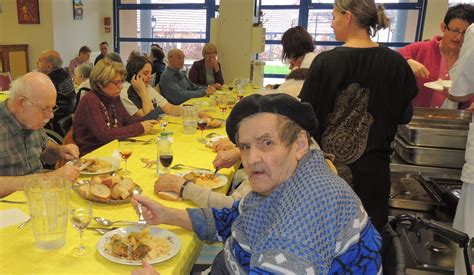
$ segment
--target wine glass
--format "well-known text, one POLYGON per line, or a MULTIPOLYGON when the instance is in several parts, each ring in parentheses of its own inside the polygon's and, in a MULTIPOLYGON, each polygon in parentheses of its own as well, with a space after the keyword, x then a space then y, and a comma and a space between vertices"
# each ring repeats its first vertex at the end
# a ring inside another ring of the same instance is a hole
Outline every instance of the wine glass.
POLYGON ((198 122, 197 123, 198 128, 201 130, 201 139, 203 139, 203 132, 205 129, 208 123, 207 119, 205 118, 199 118, 198 122))
POLYGON ((172 163, 173 159, 173 153, 170 142, 159 142, 158 145, 159 155, 159 159, 161 164, 163 168, 163 173, 169 173, 170 171, 170 167, 172 163))
POLYGON ((133 149, 133 145, 131 142, 125 141, 119 141, 119 153, 121 157, 121 158, 125 160, 125 171, 123 171, 123 174, 130 174, 132 173, 128 170, 127 161, 128 163, 128 158, 132 155, 133 149))
POLYGON ((217 99, 217 103, 218 107, 222 114, 222 118, 224 119, 225 117, 225 113, 227 109, 227 97, 226 99, 225 95, 220 95, 217 99))
POLYGON ((71 222, 74 228, 78 230, 80 234, 80 246, 73 248, 72 253, 75 256, 81 256, 89 254, 91 252, 91 248, 84 245, 83 242, 83 234, 84 230, 89 224, 93 216, 92 213, 92 208, 90 203, 85 204, 87 205, 82 206, 72 207, 70 212, 71 216, 71 222))
POLYGON ((159 120, 160 126, 162 130, 162 132, 164 132, 166 128, 169 123, 169 119, 168 116, 164 115, 160 116, 159 120))

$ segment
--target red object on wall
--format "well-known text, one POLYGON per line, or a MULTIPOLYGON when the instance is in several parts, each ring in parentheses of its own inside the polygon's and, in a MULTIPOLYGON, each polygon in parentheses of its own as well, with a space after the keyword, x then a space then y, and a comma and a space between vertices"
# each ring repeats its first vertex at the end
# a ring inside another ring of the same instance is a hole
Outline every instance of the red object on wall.
POLYGON ((111 31, 111 18, 109 17, 104 17, 104 30, 106 33, 110 33, 111 31))

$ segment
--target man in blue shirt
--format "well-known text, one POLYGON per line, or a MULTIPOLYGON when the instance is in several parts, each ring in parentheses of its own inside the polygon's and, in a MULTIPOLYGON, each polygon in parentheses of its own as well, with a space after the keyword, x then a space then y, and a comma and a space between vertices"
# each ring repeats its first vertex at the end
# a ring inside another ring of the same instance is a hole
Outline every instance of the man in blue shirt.
POLYGON ((178 49, 173 49, 168 52, 168 65, 164 72, 162 73, 159 84, 162 95, 172 104, 178 105, 192 98, 207 96, 215 92, 215 88, 211 86, 199 86, 191 82, 187 76, 180 71, 184 65, 184 53, 178 49))

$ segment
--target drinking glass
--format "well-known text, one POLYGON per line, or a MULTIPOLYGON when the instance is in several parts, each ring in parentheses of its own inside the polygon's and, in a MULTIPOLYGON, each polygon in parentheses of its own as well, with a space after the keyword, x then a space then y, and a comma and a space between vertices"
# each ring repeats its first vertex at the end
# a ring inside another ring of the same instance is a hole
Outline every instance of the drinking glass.
POLYGON ((84 230, 89 224, 93 216, 92 213, 92 208, 90 203, 85 204, 87 205, 82 206, 72 207, 70 212, 72 225, 79 231, 80 235, 80 246, 73 248, 72 253, 75 256, 81 256, 89 254, 91 252, 91 248, 84 245, 83 242, 83 234, 84 230))
POLYGON ((203 139, 203 131, 204 131, 206 127, 208 122, 206 118, 200 118, 198 121, 197 125, 198 127, 201 131, 201 139, 203 139))
POLYGON ((225 119, 225 113, 227 109, 227 98, 223 93, 221 96, 220 94, 218 98, 217 96, 217 103, 218 107, 222 114, 222 118, 225 119))
POLYGON ((169 123, 169 119, 168 116, 164 115, 163 115, 159 117, 159 120, 160 126, 163 132, 164 132, 166 128, 169 123))
POLYGON ((170 171, 170 167, 172 163, 173 159, 173 153, 170 142, 159 142, 158 145, 159 155, 159 159, 161 164, 163 168, 163 173, 169 173, 170 171))
POLYGON ((131 142, 125 141, 119 141, 119 151, 121 158, 125 160, 125 171, 123 171, 123 174, 130 174, 132 173, 128 170, 127 161, 128 163, 128 158, 132 155, 133 149, 133 145, 131 142))

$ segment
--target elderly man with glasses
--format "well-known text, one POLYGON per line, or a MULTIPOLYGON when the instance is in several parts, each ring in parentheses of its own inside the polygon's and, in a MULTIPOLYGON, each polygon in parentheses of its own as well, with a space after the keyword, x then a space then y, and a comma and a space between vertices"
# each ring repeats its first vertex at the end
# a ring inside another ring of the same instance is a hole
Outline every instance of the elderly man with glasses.
POLYGON ((54 110, 56 106, 56 93, 54 85, 45 74, 35 72, 27 74, 12 82, 10 98, 0 104, 0 198, 16 191, 22 190, 25 182, 38 178, 53 177, 61 177, 74 182, 79 175, 79 169, 71 165, 66 165, 59 169, 48 173, 36 174, 43 169, 42 162, 53 164, 59 159, 72 160, 79 157, 79 150, 77 146, 72 144, 62 146, 51 142, 46 135, 43 128, 54 115, 54 110))

